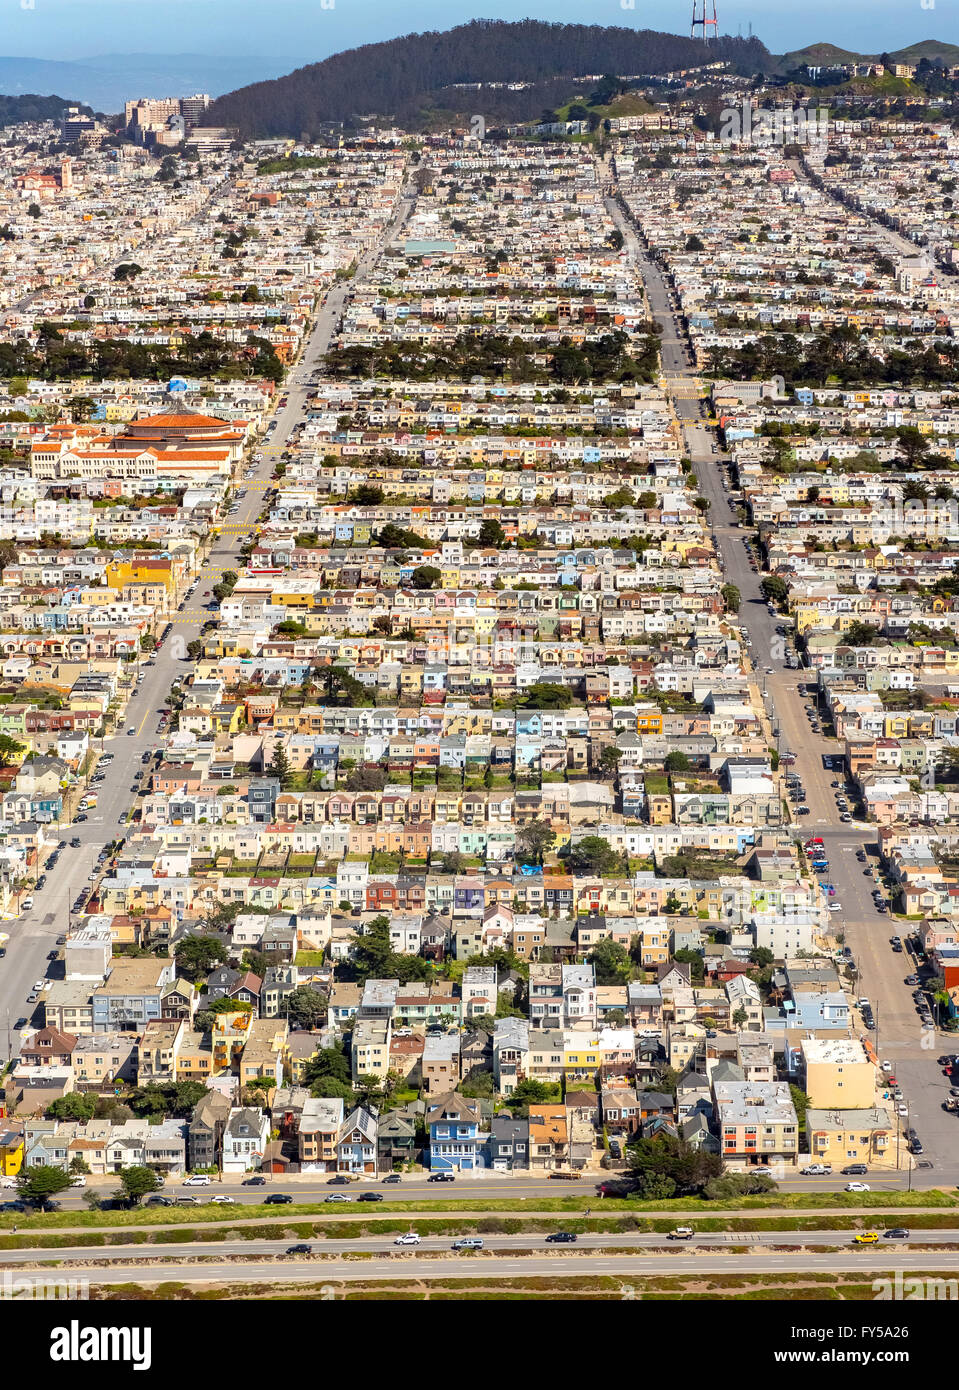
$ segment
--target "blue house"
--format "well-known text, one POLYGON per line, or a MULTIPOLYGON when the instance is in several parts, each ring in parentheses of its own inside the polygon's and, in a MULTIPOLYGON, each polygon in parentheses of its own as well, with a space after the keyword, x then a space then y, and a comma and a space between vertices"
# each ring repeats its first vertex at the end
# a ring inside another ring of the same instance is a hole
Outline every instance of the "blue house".
POLYGON ((486 1165, 488 1133, 482 1132, 482 1120, 479 1100, 470 1100, 455 1092, 449 1092, 436 1098, 427 1110, 426 1119, 430 1134, 429 1163, 431 1171, 469 1171, 486 1165))

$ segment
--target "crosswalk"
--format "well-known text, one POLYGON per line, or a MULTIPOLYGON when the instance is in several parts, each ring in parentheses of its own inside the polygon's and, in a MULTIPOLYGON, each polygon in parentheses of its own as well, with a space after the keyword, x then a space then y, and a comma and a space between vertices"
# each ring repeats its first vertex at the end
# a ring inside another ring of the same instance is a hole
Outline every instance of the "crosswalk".
POLYGON ((701 399, 704 393, 701 381, 695 378, 681 377, 666 378, 666 389, 672 395, 681 399, 701 399))

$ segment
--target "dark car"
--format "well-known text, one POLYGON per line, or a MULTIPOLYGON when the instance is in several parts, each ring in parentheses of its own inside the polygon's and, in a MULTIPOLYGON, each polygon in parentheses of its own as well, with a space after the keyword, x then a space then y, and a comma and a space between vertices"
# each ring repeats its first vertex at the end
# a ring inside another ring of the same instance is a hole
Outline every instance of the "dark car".
POLYGON ((383 1184, 399 1184, 402 1180, 400 1175, 396 1173, 392 1173, 383 1178, 383 1184))
POLYGON ((265 1199, 265 1204, 292 1204, 293 1200, 292 1195, 281 1193, 269 1193, 265 1199))
POLYGON ((27 1210, 25 1202, 17 1200, 3 1202, 0 1206, 0 1211, 8 1211, 24 1213, 27 1210))
POLYGON ((437 1172, 430 1175, 427 1182, 451 1182, 455 1181, 455 1174, 447 1172, 437 1172))
POLYGON ((883 1238, 891 1240, 896 1239, 904 1240, 909 1239, 910 1233, 908 1229, 902 1228, 890 1228, 883 1233, 883 1238))
POLYGON ((147 1198, 146 1206, 165 1206, 169 1207, 175 1204, 172 1198, 161 1195, 153 1194, 147 1198))
POLYGON ((285 1253, 288 1255, 309 1255, 313 1252, 310 1245, 306 1243, 298 1243, 287 1248, 285 1253))
POLYGON ((328 1185, 349 1185, 351 1181, 350 1177, 344 1174, 339 1174, 328 1179, 328 1185))
POLYGON ((80 846, 81 842, 79 837, 73 837, 70 842, 71 847, 75 848, 80 846))
POLYGON ((868 1171, 867 1166, 863 1164, 851 1164, 841 1169, 841 1174, 849 1176, 859 1176, 866 1175, 868 1171))
POLYGON ((28 1019, 24 1016, 20 1016, 16 1021, 14 1026, 17 1030, 21 1029, 27 1025, 28 1019))
POLYGON ((365 1202, 380 1202, 384 1200, 383 1195, 378 1192, 371 1191, 361 1193, 358 1198, 358 1201, 365 1202))
POLYGON ((266 1185, 266 1178, 261 1175, 257 1175, 244 1180, 242 1185, 249 1186, 261 1186, 266 1185))
POLYGON ((549 1234, 546 1238, 546 1243, 575 1243, 578 1238, 576 1232, 562 1231, 558 1231, 549 1234))

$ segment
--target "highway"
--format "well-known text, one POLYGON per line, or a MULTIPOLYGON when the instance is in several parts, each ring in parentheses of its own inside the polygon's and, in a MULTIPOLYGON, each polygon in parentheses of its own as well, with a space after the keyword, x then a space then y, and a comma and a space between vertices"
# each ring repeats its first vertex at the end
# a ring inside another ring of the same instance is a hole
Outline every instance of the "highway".
MULTIPOLYGON (((115 754, 112 762, 100 765, 105 780, 99 786, 97 804, 83 824, 61 826, 59 838, 68 842, 54 871, 49 874, 44 888, 33 892, 33 906, 14 921, 0 924, 8 936, 6 957, 0 960, 0 1056, 11 1057, 18 1054, 23 1032, 43 1019, 39 1001, 27 1004, 34 982, 63 975, 63 966, 47 960, 57 938, 69 930, 73 900, 81 888, 88 885, 100 848, 123 836, 145 753, 152 753, 164 744, 158 724, 174 680, 189 673, 186 645, 199 636, 202 622, 212 616, 199 608, 225 569, 240 569, 239 549, 255 526, 275 463, 275 453, 264 448, 254 479, 238 484, 249 489, 233 518, 224 524, 198 569, 194 599, 188 610, 169 613, 174 632, 152 659, 146 652, 138 665, 145 678, 131 698, 118 730, 102 740, 102 751, 115 754), (80 841, 79 848, 70 847, 73 837, 80 841)), ((278 411, 271 444, 278 453, 304 412, 308 394, 306 380, 324 355, 336 331, 350 281, 335 282, 318 310, 308 338, 289 375, 287 405, 278 411)), ((357 274, 363 273, 402 226, 413 206, 410 186, 402 188, 393 217, 359 262, 357 274)), ((238 474, 250 464, 238 464, 238 474)))
MULTIPOLYGON (((292 1234, 277 1239, 177 1242, 174 1250, 168 1245, 137 1242, 109 1246, 109 1259, 165 1262, 173 1258, 213 1256, 285 1258, 290 1245, 304 1243, 311 1246, 311 1254, 324 1258, 359 1252, 403 1259, 414 1248, 420 1254, 450 1252, 455 1235, 422 1236, 417 1246, 398 1245, 395 1233, 347 1238, 303 1237, 292 1234)), ((592 1254, 609 1250, 642 1252, 676 1248, 713 1250, 753 1246, 760 1249, 788 1246, 799 1250, 822 1245, 850 1250, 857 1256, 878 1247, 854 1245, 852 1232, 830 1230, 798 1232, 784 1231, 736 1233, 701 1233, 687 1240, 671 1240, 667 1233, 641 1234, 630 1232, 578 1234, 575 1249, 592 1254)), ((879 1250, 888 1260, 913 1247, 953 1247, 959 1255, 959 1228, 947 1231, 911 1232, 907 1240, 880 1239, 879 1250)), ((479 1235, 467 1227, 463 1237, 482 1240, 484 1251, 537 1251, 546 1248, 547 1232, 509 1235, 479 1235)), ((2 1260, 3 1266, 33 1264, 49 1253, 41 1249, 4 1250, 2 1260)), ((90 1245, 56 1246, 57 1261, 87 1260, 91 1255, 90 1245)), ((98 1258, 108 1258, 101 1249, 98 1258)), ((563 1231, 561 1222, 554 1229, 563 1231)))
MULTIPOLYGON (((646 1255, 581 1253, 572 1245, 555 1252, 517 1257, 480 1252, 425 1257, 404 1253, 384 1265, 369 1260, 299 1257, 264 1262, 221 1259, 207 1247, 204 1263, 173 1263, 181 1252, 168 1251, 171 1262, 155 1268, 146 1265, 123 1270, 129 1283, 144 1284, 172 1281, 196 1284, 265 1281, 272 1285, 321 1279, 369 1282, 395 1279, 406 1286, 416 1279, 463 1278, 497 1281, 508 1278, 573 1277, 612 1275, 646 1278, 659 1276, 806 1273, 863 1274, 874 1279, 895 1271, 914 1272, 924 1278, 959 1274, 959 1252, 949 1250, 931 1255, 926 1251, 866 1247, 852 1254, 849 1250, 827 1253, 704 1254, 679 1247, 671 1254, 646 1255)), ((93 1283, 117 1283, 118 1268, 91 1262, 74 1271, 62 1268, 45 1271, 49 1279, 66 1278, 79 1274, 93 1283)))

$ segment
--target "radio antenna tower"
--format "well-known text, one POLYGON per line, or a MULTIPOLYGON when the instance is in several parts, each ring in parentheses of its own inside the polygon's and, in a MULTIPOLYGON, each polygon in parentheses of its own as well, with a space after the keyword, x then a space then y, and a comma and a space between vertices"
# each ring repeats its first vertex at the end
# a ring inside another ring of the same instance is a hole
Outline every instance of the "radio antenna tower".
POLYGON ((715 0, 693 0, 693 8, 690 37, 694 39, 698 37, 705 43, 718 36, 718 23, 715 0), (711 8, 711 18, 707 14, 711 8))

